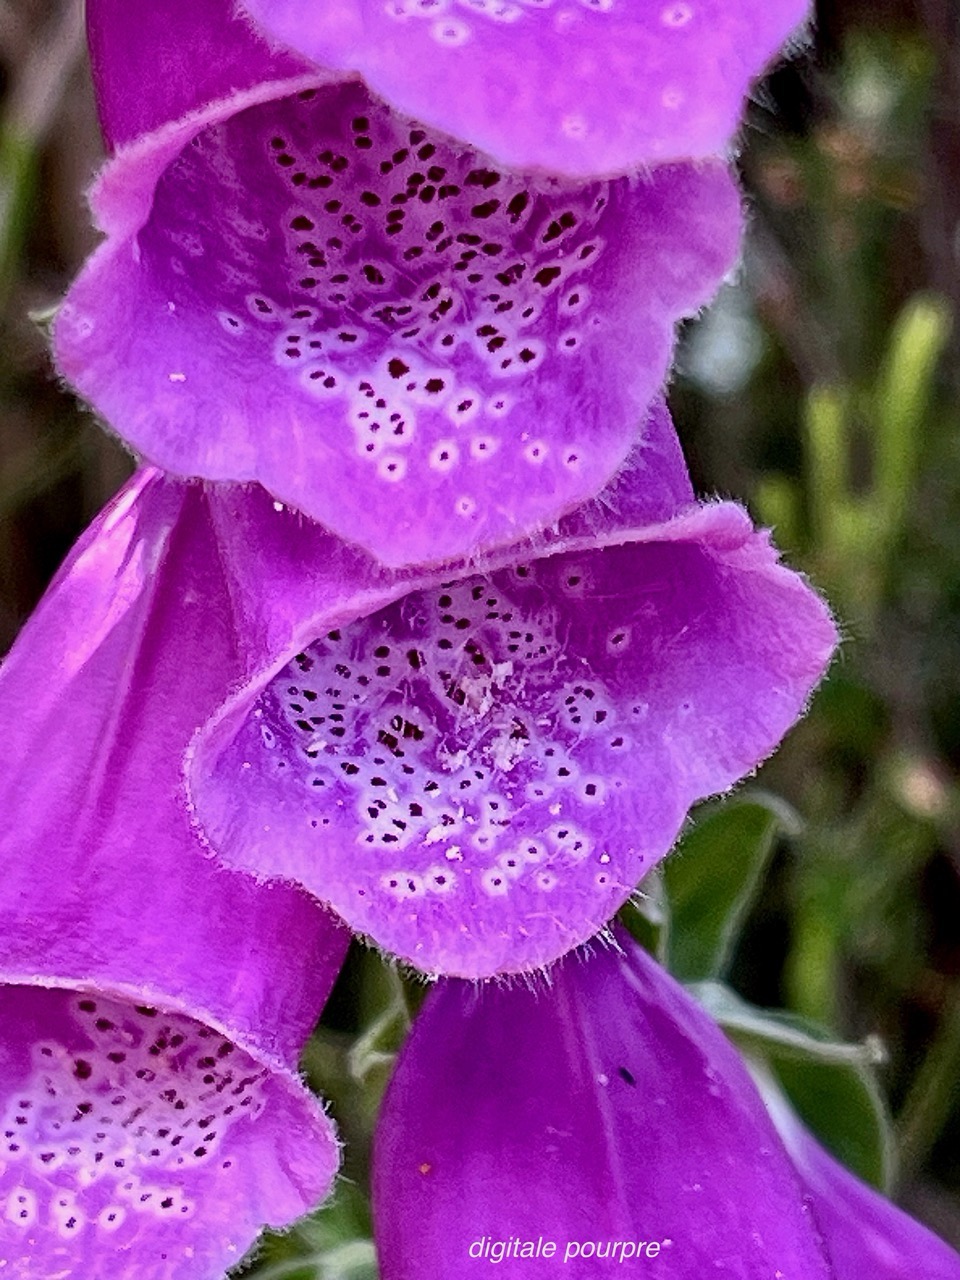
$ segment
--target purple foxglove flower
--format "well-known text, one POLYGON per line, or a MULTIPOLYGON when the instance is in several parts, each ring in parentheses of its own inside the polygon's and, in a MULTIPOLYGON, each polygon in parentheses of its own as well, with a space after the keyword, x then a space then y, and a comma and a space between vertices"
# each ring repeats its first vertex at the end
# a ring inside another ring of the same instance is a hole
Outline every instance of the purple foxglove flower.
POLYGON ((511 175, 478 152, 394 112, 353 77, 317 72, 296 75, 263 44, 260 81, 252 32, 224 19, 228 0, 203 0, 166 9, 165 55, 178 34, 169 78, 144 78, 145 47, 160 20, 154 12, 142 30, 114 0, 101 0, 90 13, 103 116, 113 139, 125 141, 93 189, 94 214, 107 237, 69 293, 54 329, 61 370, 136 450, 175 474, 261 483, 274 495, 395 567, 478 554, 544 526, 597 493, 623 463, 668 368, 676 320, 705 304, 736 257, 741 221, 737 186, 721 162, 667 165, 629 178, 579 185, 547 175, 511 175), (131 140, 122 115, 128 100, 138 123, 183 109, 160 128, 131 140), (192 88, 189 73, 222 38, 225 60, 192 88))
POLYGON ((824 1240, 836 1280, 912 1280, 960 1280, 960 1254, 847 1170, 809 1134, 783 1099, 765 1092, 766 1100, 785 1145, 799 1173, 824 1240))
MULTIPOLYGON (((615 914, 643 874, 668 851, 692 803, 734 785, 767 755, 800 714, 832 651, 836 634, 826 608, 801 578, 781 565, 766 533, 755 532, 744 510, 730 503, 695 505, 667 412, 661 406, 646 425, 647 449, 600 503, 564 520, 555 535, 489 560, 482 573, 468 566, 377 577, 318 549, 277 597, 298 618, 296 648, 279 648, 200 735, 190 770, 191 796, 207 838, 224 862, 263 877, 295 880, 382 946, 427 971, 473 976, 537 968, 590 937, 615 914)), ((263 546, 259 516, 235 542, 263 546)))
POLYGON ((129 0, 86 0, 85 9, 89 52, 100 123, 109 150, 119 149, 150 133, 172 126, 192 113, 203 113, 219 100, 264 92, 263 86, 272 82, 279 84, 312 71, 301 58, 269 48, 244 18, 236 16, 234 0, 170 0, 138 6, 135 23, 130 21, 129 0))
POLYGON ((374 1216, 382 1280, 421 1280, 485 1271, 514 1280, 538 1274, 583 1280, 638 1274, 655 1280, 703 1280, 707 1275, 756 1280, 834 1280, 794 1170, 740 1056, 699 1006, 624 933, 617 933, 621 953, 601 947, 567 957, 539 988, 444 981, 429 995, 398 1062, 382 1108, 374 1154, 374 1216))
POLYGON ((338 1165, 331 1123, 295 1074, 296 1059, 342 960, 345 932, 296 891, 283 886, 261 887, 207 859, 190 826, 180 766, 194 727, 244 674, 232 601, 204 490, 145 472, 131 482, 79 543, 0 671, 4 747, 0 777, 0 1267, 4 1275, 87 1280, 216 1280, 240 1258, 264 1224, 284 1226, 322 1200, 338 1165))
POLYGON ((325 66, 359 71, 374 90, 399 108, 490 153, 505 164, 584 177, 621 172, 671 158, 721 154, 737 126, 748 86, 810 11, 806 0, 465 0, 244 0, 241 5, 270 33, 325 66))

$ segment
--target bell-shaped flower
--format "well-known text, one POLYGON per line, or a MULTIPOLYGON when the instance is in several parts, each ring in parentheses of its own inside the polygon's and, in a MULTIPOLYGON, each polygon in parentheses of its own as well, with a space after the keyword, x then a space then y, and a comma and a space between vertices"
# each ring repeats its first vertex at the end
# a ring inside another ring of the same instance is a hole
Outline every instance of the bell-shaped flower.
POLYGON ((374 1152, 374 1218, 382 1280, 427 1280, 482 1271, 515 1280, 538 1274, 584 1280, 637 1274, 655 1280, 702 1280, 709 1275, 754 1280, 835 1280, 793 1167, 740 1056, 702 1009, 622 931, 618 950, 598 946, 567 957, 536 987, 443 981, 427 998, 397 1063, 381 1112, 374 1152))
POLYGON ((823 1237, 836 1280, 939 1280, 960 1280, 960 1255, 941 1239, 853 1175, 818 1143, 802 1124, 782 1096, 765 1088, 763 1092, 777 1128, 798 1172, 823 1237))
MULTIPOLYGON (((299 882, 356 929, 423 970, 471 977, 544 966, 603 927, 673 842, 691 805, 748 775, 797 719, 828 661, 837 637, 826 607, 800 576, 782 566, 766 532, 755 532, 744 509, 730 503, 695 504, 669 417, 661 405, 645 425, 645 447, 601 501, 564 520, 550 536, 488 558, 482 571, 469 564, 390 575, 342 547, 303 553, 275 595, 297 623, 263 647, 259 674, 233 696, 197 739, 189 772, 192 800, 210 846, 224 862, 258 876, 299 882)), ((276 523, 247 503, 248 526, 232 535, 237 546, 263 548, 276 523)), ((250 589, 248 611, 262 611, 250 589)), ((287 555, 278 538, 273 561, 287 555)))
POLYGON ((65 1280, 216 1280, 243 1255, 264 1224, 284 1226, 323 1200, 337 1168, 338 1150, 330 1121, 296 1075, 296 1060, 343 959, 345 932, 302 895, 285 886, 264 886, 218 867, 206 856, 190 825, 182 774, 183 753, 196 727, 245 671, 232 603, 204 490, 146 472, 133 480, 81 540, 0 670, 3 753, 0 775, 0 1274, 65 1280))
POLYGON ((234 17, 228 0, 199 0, 152 7, 142 26, 115 0, 90 5, 91 40, 104 124, 119 148, 93 188, 93 211, 106 238, 72 288, 55 324, 55 351, 62 372, 139 454, 177 475, 259 483, 279 498, 393 566, 476 555, 542 528, 601 490, 639 440, 645 414, 667 373, 677 320, 704 305, 737 257, 741 220, 738 188, 723 162, 673 163, 629 177, 580 185, 541 173, 511 173, 470 146, 397 113, 351 74, 320 71, 282 59, 234 17), (152 132, 130 137, 126 109, 152 132), (165 68, 163 76, 145 74, 147 61, 165 68))
POLYGON ((701 157, 723 153, 738 124, 747 88, 810 11, 804 0, 388 0, 241 0, 241 4, 267 31, 324 66, 359 71, 372 89, 397 107, 490 153, 508 165, 583 177, 623 172, 673 158, 701 157))

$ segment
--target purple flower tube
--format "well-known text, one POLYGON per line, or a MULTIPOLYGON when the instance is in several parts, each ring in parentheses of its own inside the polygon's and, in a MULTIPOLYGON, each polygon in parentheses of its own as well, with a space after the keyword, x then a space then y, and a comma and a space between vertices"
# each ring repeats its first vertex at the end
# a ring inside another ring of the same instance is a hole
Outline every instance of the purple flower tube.
POLYGON ((395 112, 353 76, 286 62, 229 15, 227 0, 177 4, 139 27, 114 0, 99 0, 89 14, 101 109, 109 137, 121 145, 93 188, 94 213, 106 238, 69 293, 55 325, 55 351, 62 372, 126 440, 152 462, 178 475, 261 483, 274 495, 395 567, 480 554, 549 525, 603 488, 642 437, 642 423, 668 369, 677 321, 705 304, 737 257, 742 219, 737 186, 723 163, 669 164, 619 180, 578 184, 541 173, 513 174, 473 149, 395 112), (144 91, 145 49, 168 73, 144 91), (224 59, 211 65, 210 49, 223 44, 224 59))
POLYGON ((88 44, 100 123, 106 143, 111 152, 194 113, 201 113, 218 101, 259 89, 265 82, 283 83, 311 71, 300 57, 268 48, 246 20, 237 16, 231 0, 168 0, 139 7, 135 22, 131 22, 128 0, 87 0, 85 7, 88 44))
POLYGON ((508 165, 584 177, 617 173, 674 158, 699 158, 724 152, 737 128, 748 86, 809 13, 805 0, 450 0, 244 0, 241 5, 269 32, 322 65, 356 71, 391 104, 486 151, 508 165))
POLYGON ((184 750, 196 726, 245 672, 229 590, 204 491, 146 471, 130 482, 81 540, 0 670, 4 742, 0 792, 0 1258, 11 1276, 169 1280, 216 1280, 243 1255, 264 1224, 284 1226, 322 1200, 337 1168, 338 1150, 331 1124, 296 1075, 296 1058, 337 973, 345 948, 345 932, 292 888, 266 887, 217 867, 205 856, 190 827, 181 772, 184 750))
POLYGON ((764 1095, 782 1139, 796 1167, 810 1202, 837 1280, 903 1280, 907 1277, 921 1277, 925 1280, 960 1280, 960 1254, 846 1169, 811 1136, 782 1097, 765 1089, 764 1095))
POLYGON ((382 1280, 417 1280, 491 1273, 513 1280, 562 1275, 574 1280, 640 1274, 653 1280, 699 1280, 713 1275, 748 1280, 835 1280, 797 1176, 742 1060, 705 1012, 622 931, 616 949, 596 946, 565 958, 539 988, 444 981, 427 999, 397 1063, 381 1112, 374 1153, 374 1216, 382 1280))
MULTIPOLYGON (((669 418, 661 406, 646 424, 646 448, 600 502, 563 521, 555 533, 475 565, 379 576, 343 546, 301 558, 279 598, 298 622, 284 643, 261 643, 260 674, 236 693, 197 738, 188 777, 196 815, 213 850, 229 866, 302 884, 356 929, 423 970, 474 977, 545 966, 604 927, 646 871, 668 852, 691 804, 752 772, 800 715, 834 648, 835 629, 824 605, 735 504, 695 504, 669 418)), ((264 551, 264 523, 252 521, 231 542, 264 551)))

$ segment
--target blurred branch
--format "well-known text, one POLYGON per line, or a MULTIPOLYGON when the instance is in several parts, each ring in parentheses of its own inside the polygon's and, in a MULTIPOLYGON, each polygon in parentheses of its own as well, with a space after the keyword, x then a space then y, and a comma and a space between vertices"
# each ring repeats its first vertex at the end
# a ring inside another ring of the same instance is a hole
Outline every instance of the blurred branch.
POLYGON ((8 0, 0 0, 0 56, 7 67, 15 66, 22 57, 29 44, 29 34, 27 25, 22 14, 15 11, 8 0))
MULTIPOLYGON (((920 213, 921 232, 934 286, 951 300, 955 308, 960 307, 960 273, 958 269, 960 222, 960 191, 956 179, 960 166, 960 37, 960 21, 955 0, 920 0, 920 9, 932 47, 938 51, 939 63, 935 97, 925 149, 927 187, 920 213)), ((951 372, 956 384, 960 372, 954 367, 951 372)))
POLYGON ((806 385, 834 384, 840 381, 842 375, 835 348, 822 326, 809 322, 818 309, 808 294, 799 272, 768 222, 758 220, 751 226, 750 265, 758 311, 780 340, 806 385))
POLYGON ((82 54, 84 43, 83 0, 66 0, 52 21, 34 44, 28 56, 21 60, 0 121, 0 304, 8 294, 12 276, 21 251, 34 190, 38 157, 56 119, 66 85, 82 54))
POLYGON ((83 51, 84 28, 82 0, 64 0, 61 10, 36 43, 18 75, 8 99, 4 129, 26 141, 37 145, 47 136, 62 98, 64 88, 83 51))
POLYGON ((43 442, 33 449, 23 451, 5 460, 0 475, 0 523, 10 520, 20 511, 80 468, 90 454, 89 439, 84 435, 74 434, 64 441, 43 442))
POLYGON ((802 498, 810 514, 810 561, 863 632, 870 635, 890 572, 891 554, 902 537, 917 490, 925 428, 931 414, 938 364, 951 332, 952 315, 944 299, 933 293, 917 293, 905 304, 891 326, 876 378, 870 387, 857 387, 847 382, 811 384, 802 413, 805 473, 803 490, 781 478, 777 485, 758 488, 757 498, 762 517, 769 522, 782 521, 794 534, 802 498), (856 479, 855 458, 859 420, 870 427, 860 452, 870 460, 868 482, 856 479))
POLYGON ((956 1102, 956 1082, 960 1072, 960 982, 955 982, 950 992, 948 1004, 943 1013, 937 1034, 912 1085, 898 1121, 901 1178, 906 1180, 917 1172, 925 1162, 951 1114, 956 1102))

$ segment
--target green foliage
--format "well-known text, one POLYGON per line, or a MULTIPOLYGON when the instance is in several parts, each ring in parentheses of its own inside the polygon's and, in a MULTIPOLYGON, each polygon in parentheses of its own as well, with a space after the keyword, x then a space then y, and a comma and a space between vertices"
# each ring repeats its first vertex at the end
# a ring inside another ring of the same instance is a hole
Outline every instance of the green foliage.
POLYGON ((796 816, 771 796, 748 794, 723 806, 703 810, 662 872, 661 925, 657 940, 659 954, 675 977, 687 982, 696 998, 748 1057, 776 1079, 801 1119, 839 1159, 868 1182, 887 1190, 892 1178, 893 1146, 889 1119, 874 1071, 883 1059, 883 1050, 875 1040, 856 1045, 844 1042, 813 1021, 788 1012, 754 1007, 721 981, 748 914, 757 897, 778 831, 796 836, 801 830, 796 816))
POLYGON ((893 1138, 888 1112, 869 1059, 849 1063, 829 1062, 815 1056, 803 1057, 782 1055, 773 1050, 768 1058, 794 1109, 807 1126, 834 1155, 865 1181, 884 1191, 890 1190, 894 1171, 893 1138))
POLYGON ((341 1179, 333 1196, 322 1209, 302 1221, 291 1231, 282 1235, 269 1235, 254 1251, 255 1264, 252 1273, 243 1268, 238 1274, 256 1276, 256 1280, 377 1280, 378 1275, 367 1199, 356 1188, 341 1179))
MULTIPOLYGON (((815 554, 820 576, 851 617, 864 626, 873 622, 881 599, 892 552, 903 535, 920 460, 920 446, 931 409, 936 368, 951 332, 951 311, 943 297, 919 293, 908 300, 892 325, 878 375, 864 391, 845 384, 812 386, 806 397, 803 420, 803 440, 807 473, 805 486, 809 507, 808 550, 815 554), (863 453, 869 455, 869 481, 862 479, 863 453), (855 452, 860 454, 860 467, 855 466, 855 452)), ((771 477, 756 492, 761 517, 773 523, 785 521, 793 546, 799 545, 800 485, 771 477)))
POLYGON ((346 1027, 321 1024, 306 1045, 301 1063, 309 1084, 328 1102, 344 1145, 344 1165, 332 1200, 288 1233, 268 1235, 238 1274, 253 1280, 378 1280, 369 1205, 370 1150, 377 1113, 397 1052, 408 1031, 413 1013, 424 995, 421 981, 404 978, 396 966, 357 944, 352 949, 340 983, 353 1025, 346 1027))
POLYGON ((686 832, 662 871, 670 918, 659 951, 668 969, 679 979, 690 982, 725 975, 732 949, 766 868, 779 830, 795 828, 797 820, 785 804, 761 793, 753 793, 744 798, 735 799, 700 816, 699 820, 686 832))
POLYGON ((890 1122, 874 1070, 884 1058, 879 1044, 869 1042, 859 1045, 839 1041, 815 1023, 783 1012, 757 1009, 720 984, 706 982, 691 989, 698 999, 743 1051, 747 1057, 761 1060, 777 1079, 797 1114, 820 1141, 861 1178, 885 1191, 890 1187, 893 1171, 893 1144, 890 1122))
POLYGON ((35 191, 37 154, 29 139, 25 139, 8 126, 0 128, 0 307, 7 301, 6 296, 15 277, 32 210, 32 203, 35 191))

